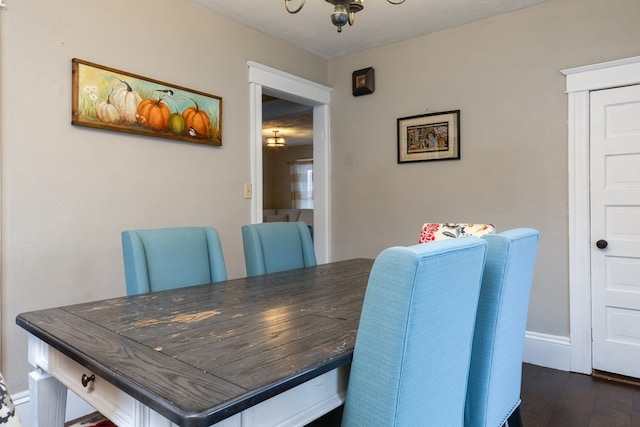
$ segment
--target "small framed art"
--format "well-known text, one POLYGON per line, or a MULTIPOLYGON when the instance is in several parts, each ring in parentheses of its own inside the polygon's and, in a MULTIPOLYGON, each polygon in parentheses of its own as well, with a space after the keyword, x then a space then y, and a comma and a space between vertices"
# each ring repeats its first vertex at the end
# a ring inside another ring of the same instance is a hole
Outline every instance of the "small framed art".
POLYGON ((449 111, 411 116, 397 119, 398 143, 398 163, 422 161, 460 159, 460 110, 449 111))
POLYGON ((369 67, 364 69, 354 71, 352 74, 352 92, 353 96, 359 96, 373 93, 375 89, 375 76, 373 67, 369 67))

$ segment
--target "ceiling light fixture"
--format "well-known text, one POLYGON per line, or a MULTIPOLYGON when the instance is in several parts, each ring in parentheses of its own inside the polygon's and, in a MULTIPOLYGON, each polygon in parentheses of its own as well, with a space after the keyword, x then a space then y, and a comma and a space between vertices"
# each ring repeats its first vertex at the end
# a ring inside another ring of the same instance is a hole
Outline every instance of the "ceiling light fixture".
POLYGON ((277 135, 279 131, 275 130, 273 131, 274 135, 273 137, 267 137, 266 140, 266 146, 271 147, 283 147, 286 145, 286 141, 285 137, 279 136, 277 135))
MULTIPOLYGON (((334 6, 334 10, 331 16, 331 21, 337 28, 338 33, 342 31, 342 27, 346 24, 353 25, 355 16, 354 14, 364 9, 364 0, 324 0, 326 1, 334 6)), ((288 12, 292 14, 298 13, 303 7, 306 1, 307 0, 301 0, 300 4, 297 8, 293 9, 290 6, 290 0, 285 0, 285 7, 288 12)), ((402 4, 406 0, 399 0, 395 1, 391 0, 387 0, 388 3, 396 5, 402 4)))

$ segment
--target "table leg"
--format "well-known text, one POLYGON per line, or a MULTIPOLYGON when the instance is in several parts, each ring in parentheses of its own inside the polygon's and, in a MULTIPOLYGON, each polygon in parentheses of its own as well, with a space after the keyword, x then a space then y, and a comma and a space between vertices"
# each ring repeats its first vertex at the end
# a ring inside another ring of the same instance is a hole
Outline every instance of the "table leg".
POLYGON ((55 378, 41 369, 38 368, 29 374, 29 387, 34 427, 63 427, 65 420, 67 388, 55 378))

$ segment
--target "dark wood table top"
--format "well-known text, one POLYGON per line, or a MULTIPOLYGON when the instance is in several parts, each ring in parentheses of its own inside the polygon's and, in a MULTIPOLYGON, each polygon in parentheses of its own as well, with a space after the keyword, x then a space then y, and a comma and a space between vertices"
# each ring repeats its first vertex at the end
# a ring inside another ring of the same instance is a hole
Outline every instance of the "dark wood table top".
POLYGON ((15 321, 19 326, 177 424, 184 426, 208 426, 351 361, 364 294, 373 260, 355 259, 307 268, 167 291, 105 300, 20 314, 15 321))

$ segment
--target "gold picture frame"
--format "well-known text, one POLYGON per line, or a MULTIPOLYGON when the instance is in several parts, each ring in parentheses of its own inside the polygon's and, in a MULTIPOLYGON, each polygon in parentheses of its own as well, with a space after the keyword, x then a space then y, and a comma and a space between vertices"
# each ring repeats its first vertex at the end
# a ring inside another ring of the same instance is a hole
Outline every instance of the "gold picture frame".
POLYGON ((74 58, 72 62, 72 125, 158 137, 215 146, 222 146, 222 98, 202 92, 74 58))

